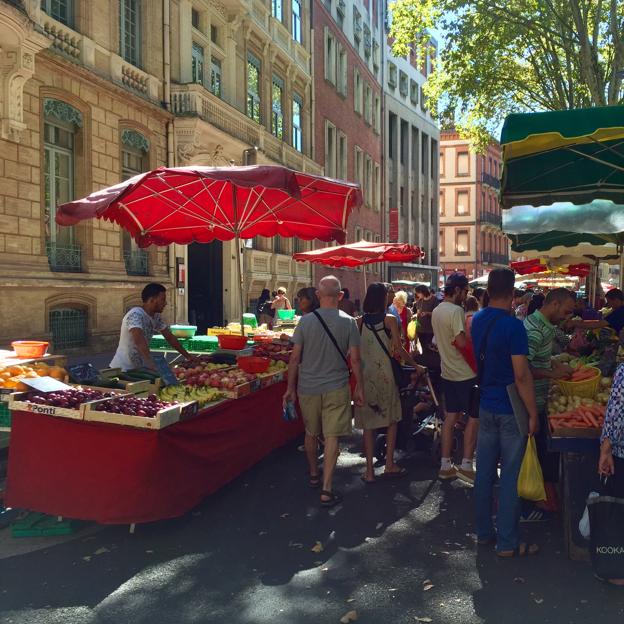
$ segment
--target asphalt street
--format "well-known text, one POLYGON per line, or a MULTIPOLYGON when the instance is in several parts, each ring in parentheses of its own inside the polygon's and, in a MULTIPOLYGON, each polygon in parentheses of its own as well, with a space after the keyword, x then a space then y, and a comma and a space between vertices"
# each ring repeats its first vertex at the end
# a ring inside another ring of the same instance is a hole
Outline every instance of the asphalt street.
POLYGON ((336 482, 345 502, 330 511, 318 507, 318 493, 307 488, 303 457, 295 443, 278 451, 185 516, 175 520, 138 526, 133 536, 126 526, 100 527, 88 524, 70 538, 13 539, 7 529, 0 530, 0 622, 22 624, 158 624, 162 623, 309 624, 338 623, 347 612, 356 611, 360 624, 432 622, 470 624, 586 623, 621 624, 624 619, 624 593, 594 579, 589 564, 569 561, 564 554, 559 519, 531 527, 529 537, 543 546, 538 557, 515 560, 498 560, 491 549, 476 548, 473 533, 471 489, 460 482, 439 482, 428 455, 422 453, 401 459, 410 472, 408 479, 365 486, 360 480, 364 461, 359 455, 359 439, 353 438, 351 448, 342 450, 336 482))

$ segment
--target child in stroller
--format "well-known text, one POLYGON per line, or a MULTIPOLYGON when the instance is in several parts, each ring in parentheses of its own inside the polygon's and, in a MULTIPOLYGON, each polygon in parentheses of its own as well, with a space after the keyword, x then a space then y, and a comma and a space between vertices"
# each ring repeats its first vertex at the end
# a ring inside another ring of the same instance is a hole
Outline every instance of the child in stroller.
MULTIPOLYGON (((439 437, 441 421, 438 412, 439 407, 436 395, 430 380, 428 373, 420 373, 416 370, 412 369, 408 371, 404 367, 405 377, 404 384, 399 389, 402 411, 402 419, 398 424, 396 447, 409 453, 419 450, 426 450, 439 437)), ((379 430, 375 446, 375 457, 380 461, 385 460, 386 448, 386 438, 384 430, 379 430)))

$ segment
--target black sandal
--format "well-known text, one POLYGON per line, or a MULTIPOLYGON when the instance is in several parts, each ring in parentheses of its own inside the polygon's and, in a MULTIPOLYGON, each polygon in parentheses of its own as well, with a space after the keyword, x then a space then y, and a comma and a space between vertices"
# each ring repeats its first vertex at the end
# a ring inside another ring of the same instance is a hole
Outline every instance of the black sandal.
POLYGON ((318 489, 321 485, 322 476, 323 475, 320 474, 316 475, 310 475, 309 480, 309 487, 313 489, 318 489))
POLYGON ((321 498, 320 502, 321 506, 329 508, 336 505, 342 501, 342 496, 338 492, 334 492, 323 490, 320 493, 321 497, 324 496, 328 497, 328 500, 324 500, 321 498))

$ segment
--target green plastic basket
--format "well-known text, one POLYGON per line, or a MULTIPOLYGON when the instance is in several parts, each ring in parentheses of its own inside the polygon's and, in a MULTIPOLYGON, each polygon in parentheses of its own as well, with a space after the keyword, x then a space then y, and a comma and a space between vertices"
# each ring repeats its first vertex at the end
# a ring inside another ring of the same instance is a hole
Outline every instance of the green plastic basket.
POLYGON ((203 352, 212 352, 218 349, 218 336, 195 336, 190 343, 188 348, 192 351, 203 352))
POLYGON ((32 537, 49 536, 68 535, 73 533, 74 529, 71 521, 67 520, 58 521, 57 517, 37 512, 31 512, 25 517, 11 524, 11 533, 13 537, 32 537))
POLYGON ((291 321, 294 320, 295 314, 295 310, 289 309, 281 309, 277 311, 278 317, 281 320, 291 321))
POLYGON ((5 402, 0 402, 0 428, 11 428, 11 412, 9 409, 9 404, 5 402))

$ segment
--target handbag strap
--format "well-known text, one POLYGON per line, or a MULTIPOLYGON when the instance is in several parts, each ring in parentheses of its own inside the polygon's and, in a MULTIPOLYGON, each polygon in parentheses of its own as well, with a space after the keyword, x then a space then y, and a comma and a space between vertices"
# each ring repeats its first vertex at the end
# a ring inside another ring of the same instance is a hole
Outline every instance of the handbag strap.
POLYGON ((386 354, 391 361, 394 359, 383 342, 380 338, 378 334, 378 330, 373 326, 368 324, 369 323, 364 323, 366 326, 374 335, 382 349, 386 354))
POLYGON ((346 357, 340 348, 338 344, 336 339, 324 320, 321 316, 316 310, 311 311, 316 317, 319 321, 333 344, 343 360, 349 372, 351 372, 351 367, 350 369, 349 363, 346 357))
POLYGON ((503 315, 497 315, 488 325, 486 329, 479 354, 477 365, 478 368, 477 373, 477 383, 481 386, 485 363, 485 356, 487 348, 487 343, 490 333, 494 326, 503 315))

